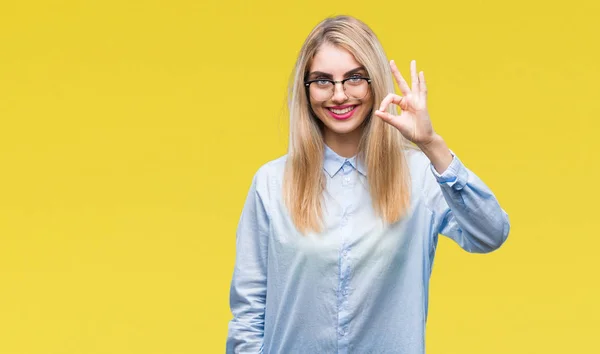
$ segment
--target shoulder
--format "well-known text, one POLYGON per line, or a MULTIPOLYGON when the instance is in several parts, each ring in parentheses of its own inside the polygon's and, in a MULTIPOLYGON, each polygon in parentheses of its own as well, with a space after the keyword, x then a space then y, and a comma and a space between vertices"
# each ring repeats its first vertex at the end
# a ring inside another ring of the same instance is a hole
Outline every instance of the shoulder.
POLYGON ((278 194, 282 184, 283 176, 287 159, 287 154, 268 161, 259 166, 254 175, 252 183, 254 188, 261 198, 261 199, 268 200, 272 198, 274 194, 278 194))
POLYGON ((268 216, 271 215, 273 206, 279 198, 278 198, 281 193, 281 183, 287 159, 287 155, 284 155, 268 161, 259 166, 254 174, 250 191, 253 195, 262 205, 268 216))
POLYGON ((273 178, 277 178, 282 177, 284 172, 287 159, 287 154, 268 161, 262 164, 257 170, 254 177, 257 180, 255 181, 264 183, 273 178))

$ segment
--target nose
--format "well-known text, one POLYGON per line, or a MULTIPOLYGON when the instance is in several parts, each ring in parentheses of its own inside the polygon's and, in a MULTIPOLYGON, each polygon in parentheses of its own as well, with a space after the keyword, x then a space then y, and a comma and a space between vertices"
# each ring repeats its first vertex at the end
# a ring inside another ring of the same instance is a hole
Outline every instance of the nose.
POLYGON ((344 88, 342 84, 338 82, 334 84, 333 91, 333 95, 331 99, 333 102, 337 104, 345 102, 348 98, 348 97, 345 92, 344 88))

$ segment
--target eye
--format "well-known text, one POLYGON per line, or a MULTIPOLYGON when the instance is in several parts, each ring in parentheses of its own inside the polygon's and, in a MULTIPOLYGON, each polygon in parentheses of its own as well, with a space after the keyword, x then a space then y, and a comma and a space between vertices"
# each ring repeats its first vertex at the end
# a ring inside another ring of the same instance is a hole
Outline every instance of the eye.
POLYGON ((363 78, 362 76, 358 74, 355 74, 346 79, 346 82, 351 85, 359 85, 363 83, 363 78))
POLYGON ((363 76, 363 75, 356 73, 357 74, 353 74, 346 80, 349 81, 351 83, 358 83, 362 80, 363 76))
POLYGON ((328 80, 324 80, 318 79, 318 80, 314 82, 319 86, 326 86, 330 85, 330 81, 328 80))

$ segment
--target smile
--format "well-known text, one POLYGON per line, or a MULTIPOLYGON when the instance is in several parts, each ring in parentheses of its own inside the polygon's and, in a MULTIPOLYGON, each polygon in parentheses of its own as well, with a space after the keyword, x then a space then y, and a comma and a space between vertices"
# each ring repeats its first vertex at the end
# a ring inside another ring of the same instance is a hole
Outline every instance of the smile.
POLYGON ((359 105, 348 105, 350 106, 345 106, 339 107, 341 106, 333 107, 327 107, 328 112, 333 118, 338 119, 347 119, 351 117, 356 110, 357 106, 359 105))

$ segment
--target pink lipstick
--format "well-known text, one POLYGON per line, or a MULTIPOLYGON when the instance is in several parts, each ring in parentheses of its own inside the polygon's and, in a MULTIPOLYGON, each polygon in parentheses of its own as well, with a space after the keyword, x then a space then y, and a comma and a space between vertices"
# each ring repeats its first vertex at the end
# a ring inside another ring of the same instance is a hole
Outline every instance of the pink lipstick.
POLYGON ((358 105, 342 105, 344 106, 339 106, 327 107, 327 110, 330 115, 331 116, 335 119, 340 120, 345 120, 351 117, 357 109, 358 105))

